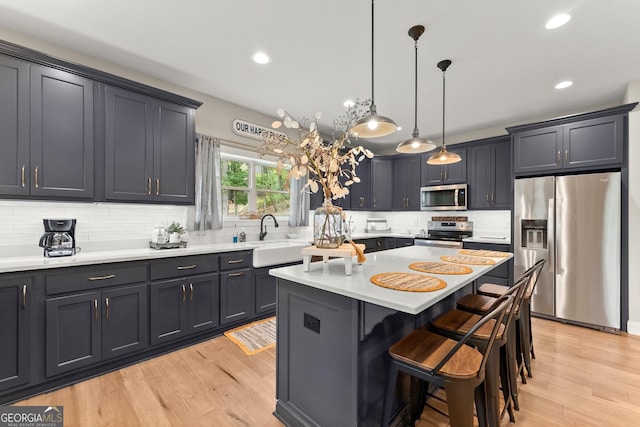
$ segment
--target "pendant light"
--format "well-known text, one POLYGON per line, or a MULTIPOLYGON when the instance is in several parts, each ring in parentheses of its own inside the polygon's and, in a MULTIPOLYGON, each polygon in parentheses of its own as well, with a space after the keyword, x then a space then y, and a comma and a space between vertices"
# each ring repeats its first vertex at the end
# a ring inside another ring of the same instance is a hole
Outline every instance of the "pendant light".
POLYGON ((451 65, 451 60, 442 60, 436 66, 442 71, 443 81, 443 109, 442 120, 443 118, 442 127, 442 146, 439 152, 429 157, 426 164, 437 165, 444 165, 459 162, 463 159, 458 154, 447 151, 445 141, 445 76, 447 68, 451 65))
POLYGON ((372 83, 370 114, 358 120, 350 130, 354 134, 361 138, 374 138, 387 136, 397 131, 398 126, 393 120, 387 117, 377 115, 377 110, 374 99, 374 0, 372 0, 371 5, 371 85, 372 83))
POLYGON ((414 87, 415 91, 414 100, 414 129, 411 138, 402 142, 397 146, 396 151, 403 153, 416 153, 425 152, 433 150, 437 146, 431 141, 419 137, 419 131, 417 125, 417 94, 418 88, 417 84, 418 74, 418 41, 420 37, 425 31, 425 27, 421 25, 417 25, 410 28, 408 32, 409 36, 414 40, 415 48, 415 80, 414 87))

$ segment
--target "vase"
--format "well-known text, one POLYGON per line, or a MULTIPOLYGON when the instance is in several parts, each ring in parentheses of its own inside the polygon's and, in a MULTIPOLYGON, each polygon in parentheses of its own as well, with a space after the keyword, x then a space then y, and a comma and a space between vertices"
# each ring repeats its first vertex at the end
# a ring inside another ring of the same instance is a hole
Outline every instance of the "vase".
POLYGON ((329 249, 338 248, 344 241, 342 208, 333 205, 330 198, 325 198, 323 205, 315 210, 313 218, 314 232, 314 245, 318 248, 329 249))

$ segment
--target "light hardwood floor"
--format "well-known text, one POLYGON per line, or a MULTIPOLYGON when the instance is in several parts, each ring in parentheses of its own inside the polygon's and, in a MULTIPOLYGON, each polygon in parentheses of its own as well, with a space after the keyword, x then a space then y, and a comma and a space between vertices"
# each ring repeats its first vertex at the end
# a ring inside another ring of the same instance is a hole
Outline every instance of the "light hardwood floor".
MULTIPOLYGON (((272 415, 275 404, 275 349, 270 349, 253 356, 247 356, 224 336, 46 394, 40 395, 18 403, 28 405, 64 405, 66 427, 79 426, 266 426, 282 426, 272 415)), ((519 384, 521 409, 516 415, 516 427, 551 426, 640 426, 640 336, 616 335, 540 319, 533 319, 533 332, 537 359, 533 361, 533 376, 526 385, 519 384)), ((449 425, 446 418, 427 408, 417 427, 449 425)), ((511 425, 505 416, 501 426, 511 425)))

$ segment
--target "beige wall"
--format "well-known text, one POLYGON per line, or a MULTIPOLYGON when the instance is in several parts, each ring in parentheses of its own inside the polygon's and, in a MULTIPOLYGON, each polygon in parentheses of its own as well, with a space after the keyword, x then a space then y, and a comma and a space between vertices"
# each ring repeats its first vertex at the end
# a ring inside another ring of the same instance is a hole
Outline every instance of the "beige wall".
MULTIPOLYGON (((640 107, 636 107, 629 115, 629 189, 629 205, 628 209, 629 221, 628 235, 629 241, 629 253, 628 257, 629 273, 629 313, 628 332, 640 336, 640 264, 637 260, 640 260, 640 167, 636 166, 640 163, 640 107)), ((624 103, 640 102, 640 79, 629 83, 624 103)))

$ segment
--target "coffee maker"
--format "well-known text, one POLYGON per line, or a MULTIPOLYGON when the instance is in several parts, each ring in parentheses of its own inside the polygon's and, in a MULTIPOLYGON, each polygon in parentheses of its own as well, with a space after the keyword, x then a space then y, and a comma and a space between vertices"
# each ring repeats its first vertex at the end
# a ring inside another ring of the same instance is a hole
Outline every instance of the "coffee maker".
POLYGON ((75 232, 76 219, 57 220, 53 219, 43 219, 45 233, 40 237, 39 246, 44 248, 44 257, 50 257, 71 256, 76 253, 75 238, 74 236, 75 232))

